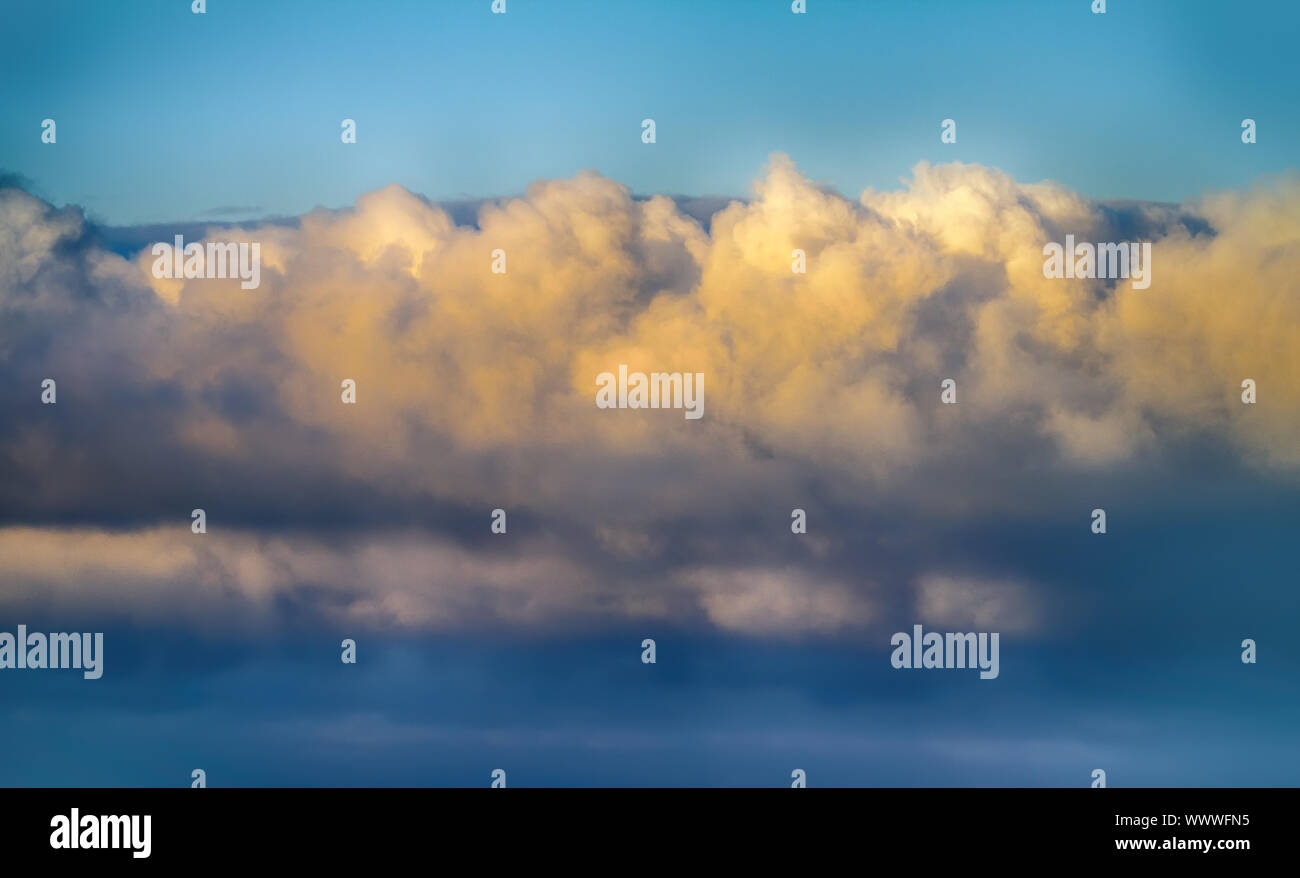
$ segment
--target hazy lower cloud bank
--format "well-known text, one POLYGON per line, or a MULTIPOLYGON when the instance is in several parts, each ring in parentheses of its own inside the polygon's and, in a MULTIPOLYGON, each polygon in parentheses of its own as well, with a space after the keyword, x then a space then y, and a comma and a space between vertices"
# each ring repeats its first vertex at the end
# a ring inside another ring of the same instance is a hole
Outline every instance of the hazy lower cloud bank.
POLYGON ((261 243, 261 286, 242 291, 239 280, 155 280, 148 248, 123 259, 74 208, 55 208, 11 186, 0 197, 0 604, 246 624, 298 605, 321 619, 418 628, 500 623, 530 627, 652 619, 754 634, 821 634, 897 626, 900 620, 1040 633, 1085 602, 1085 586, 1019 555, 1013 539, 992 552, 986 533, 1046 520, 1088 536, 1088 512, 1135 497, 1177 508, 1207 471, 1293 487, 1300 459, 1300 180, 1287 176, 1183 205, 1096 204, 1056 184, 1024 184, 980 165, 917 166, 905 188, 848 201, 813 184, 778 154, 748 200, 721 207, 704 225, 667 196, 636 200, 624 186, 595 174, 533 184, 524 197, 484 203, 472 225, 396 185, 362 196, 354 207, 257 226, 219 228, 212 240, 261 243), (1043 277, 1043 245, 1071 234, 1079 241, 1152 241, 1152 285, 1043 277), (704 418, 687 421, 679 410, 598 410, 595 376, 623 364, 631 370, 704 373, 704 418), (789 533, 793 507, 809 510, 808 535, 789 533), (509 512, 507 535, 488 533, 490 509, 509 512), (956 379, 958 405, 939 404, 942 379, 956 379), (58 381, 58 404, 40 405, 42 379, 58 381), (189 511, 207 511, 209 533, 190 534, 189 511), (340 403, 342 379, 357 381, 357 405, 340 403), (1257 381, 1259 403, 1242 405, 1241 381, 1257 381), (791 272, 792 250, 807 252, 807 274, 791 272), (496 249, 506 251, 507 273, 490 272, 496 249))

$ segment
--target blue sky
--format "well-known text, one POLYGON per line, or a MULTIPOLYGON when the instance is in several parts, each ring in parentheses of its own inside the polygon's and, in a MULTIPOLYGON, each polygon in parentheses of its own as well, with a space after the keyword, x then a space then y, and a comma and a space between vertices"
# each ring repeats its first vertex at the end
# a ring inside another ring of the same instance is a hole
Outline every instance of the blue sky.
POLYGON ((808 175, 854 198, 865 187, 894 188, 918 160, 976 162, 1001 168, 1019 180, 1056 179, 1092 197, 1177 201, 1210 189, 1234 187, 1291 165, 1300 131, 1293 100, 1300 64, 1291 44, 1300 12, 1289 2, 1224 3, 1207 0, 1112 2, 1106 15, 1092 15, 1085 0, 1006 2, 814 2, 802 17, 782 2, 512 2, 505 17, 490 15, 488 2, 388 2, 356 12, 354 4, 220 0, 200 17, 179 2, 133 2, 124 7, 53 0, 6 5, 9 41, 0 70, 0 167, 25 175, 49 201, 79 204, 111 224, 219 217, 301 213, 318 204, 336 208, 393 181, 436 199, 519 194, 533 179, 566 177, 588 166, 643 193, 748 195, 751 181, 771 151, 788 152, 808 175), (57 150, 40 144, 40 120, 49 117, 60 125, 57 150), (1259 143, 1240 144, 1240 121, 1248 116, 1259 123, 1259 143), (358 143, 344 147, 338 135, 344 117, 358 121, 358 143), (939 122, 957 120, 958 144, 939 144, 939 122), (657 120, 657 144, 640 143, 640 121, 657 120))

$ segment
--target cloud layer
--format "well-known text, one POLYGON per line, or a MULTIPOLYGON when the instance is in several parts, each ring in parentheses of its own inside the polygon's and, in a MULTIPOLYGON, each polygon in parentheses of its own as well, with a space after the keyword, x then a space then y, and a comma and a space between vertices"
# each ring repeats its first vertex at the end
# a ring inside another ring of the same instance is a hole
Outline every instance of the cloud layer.
POLYGON ((986 166, 919 164, 903 189, 847 200, 806 180, 787 157, 775 154, 750 199, 720 208, 705 227, 664 195, 643 199, 596 173, 533 184, 524 197, 483 204, 475 225, 458 225, 445 209, 395 185, 368 194, 347 210, 315 210, 292 224, 213 228, 207 240, 261 242, 262 286, 245 292, 236 280, 155 280, 148 248, 127 260, 103 248, 77 209, 57 209, 15 188, 0 189, 0 507, 1 603, 9 608, 53 604, 215 619, 264 619, 295 605, 324 617, 420 628, 480 624, 547 626, 652 618, 757 634, 817 634, 893 624, 904 618, 1029 633, 1052 623, 1039 584, 1008 562, 955 548, 989 520, 1081 519, 1145 472, 1192 478, 1205 462, 1293 485, 1300 459, 1300 180, 1290 176, 1182 205, 1094 203, 1056 184, 1022 184, 986 166), (1146 291, 1104 280, 1044 279, 1042 245, 1070 234, 1083 241, 1153 241, 1153 281, 1146 291), (688 422, 679 411, 597 410, 595 377, 624 363, 633 371, 704 372, 706 417, 688 422), (809 534, 789 533, 793 507, 809 509, 809 534), (509 511, 507 536, 488 533, 489 511, 509 511), (40 405, 41 379, 58 380, 58 405, 40 405), (190 534, 189 511, 206 509, 210 533, 190 534), (953 539, 941 555, 922 546, 919 533, 953 539), (940 404, 942 379, 957 381, 958 405, 940 404), (342 379, 357 381, 357 405, 340 403, 342 379), (1259 403, 1242 405, 1241 381, 1257 381, 1259 403), (807 274, 791 272, 793 250, 806 251, 807 274), (490 271, 496 249, 506 251, 506 274, 490 271))

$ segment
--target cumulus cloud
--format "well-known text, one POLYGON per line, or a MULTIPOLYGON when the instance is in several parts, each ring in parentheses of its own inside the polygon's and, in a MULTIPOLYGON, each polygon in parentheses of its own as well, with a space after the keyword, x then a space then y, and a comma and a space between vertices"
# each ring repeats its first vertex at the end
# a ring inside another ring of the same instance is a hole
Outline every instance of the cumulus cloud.
POLYGON ((126 258, 104 249, 76 209, 57 209, 15 188, 0 189, 0 501, 5 546, 20 553, 23 582, 45 582, 53 595, 71 583, 111 582, 127 601, 198 592, 266 607, 312 580, 339 591, 347 613, 413 626, 498 618, 530 623, 588 615, 700 618, 730 631, 843 630, 913 604, 938 618, 1002 616, 1003 627, 1032 624, 1017 592, 928 575, 934 559, 882 551, 865 571, 846 560, 856 519, 892 519, 897 532, 936 516, 962 519, 1033 506, 1040 482, 1144 465, 1186 442, 1202 443, 1273 478, 1295 479, 1300 457, 1300 180, 1290 177, 1180 205, 1101 205, 1054 183, 1025 184, 981 165, 918 165, 903 189, 847 199, 810 183, 787 157, 775 154, 749 200, 726 203, 703 224, 664 195, 643 199, 596 173, 533 184, 522 197, 483 202, 472 226, 401 186, 368 193, 346 210, 317 210, 289 223, 213 227, 208 240, 260 242, 262 286, 247 292, 235 280, 155 280, 148 247, 126 258), (1146 291, 1102 280, 1043 278, 1043 245, 1069 234, 1086 241, 1152 240, 1154 280, 1146 291), (690 422, 677 411, 607 411, 594 406, 595 377, 624 363, 633 371, 704 372, 707 416, 690 422), (490 508, 507 507, 540 553, 536 566, 480 538, 490 508), (199 505, 244 534, 219 552, 187 534, 160 536, 199 505), (784 516, 811 493, 828 510, 801 544, 784 516), (292 544, 254 536, 261 530, 319 531, 292 544), (40 380, 58 379, 59 405, 39 405, 40 380), (958 405, 940 405, 941 379, 957 380, 958 405), (357 406, 340 404, 340 381, 357 381, 357 406), (419 571, 443 567, 457 573, 434 588, 419 571), (1258 405, 1239 402, 1244 378, 1259 383, 1258 405), (350 549, 330 550, 329 528, 344 528, 350 549), (405 543, 411 529, 433 535, 432 549, 405 543), (807 274, 791 272, 793 250, 807 252, 807 274), (507 273, 491 272, 493 250, 506 251, 507 273), (102 560, 77 569, 66 553, 102 560))

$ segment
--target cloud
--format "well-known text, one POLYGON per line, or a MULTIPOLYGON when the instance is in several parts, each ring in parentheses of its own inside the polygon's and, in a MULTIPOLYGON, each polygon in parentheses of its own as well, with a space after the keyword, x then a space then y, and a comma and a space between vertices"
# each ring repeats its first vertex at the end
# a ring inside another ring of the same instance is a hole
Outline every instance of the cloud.
POLYGON ((0 533, 51 595, 92 601, 94 582, 111 580, 120 605, 185 594, 209 609, 226 601, 268 608, 317 580, 328 611, 416 627, 498 618, 529 625, 580 617, 699 619, 728 630, 830 632, 883 623, 914 604, 939 617, 988 617, 1010 630, 1036 620, 1018 591, 932 576, 934 559, 908 542, 920 529, 975 527, 1000 514, 1063 516, 1061 487, 1178 466, 1190 448, 1268 479, 1295 481, 1300 457, 1300 180, 1288 176, 1181 205, 1096 203, 1053 183, 1025 184, 981 165, 917 165, 903 189, 848 200, 810 183, 787 157, 775 154, 750 199, 684 209, 683 198, 638 197, 595 172, 532 184, 523 196, 478 202, 474 223, 396 185, 367 194, 346 210, 317 210, 290 221, 207 226, 208 240, 261 243, 262 286, 246 292, 236 280, 155 280, 147 246, 123 258, 75 208, 58 209, 11 186, 0 197, 0 533), (1153 240, 1153 283, 1145 291, 1101 280, 1043 278, 1042 246, 1069 233, 1081 240, 1153 240), (625 363, 633 371, 703 372, 706 417, 688 422, 679 411, 609 411, 594 406, 595 376, 625 363), (537 566, 484 541, 488 509, 510 509, 511 536, 539 552, 537 566), (221 523, 206 547, 184 529, 195 505, 221 523), (814 506, 806 541, 788 532, 790 508, 814 506), (430 586, 425 571, 443 564, 459 575, 454 590, 430 586), (58 379, 58 406, 39 405, 40 381, 58 379), (942 379, 957 380, 958 405, 940 404, 942 379), (1239 402, 1244 378, 1258 382, 1258 405, 1239 402), (357 381, 357 405, 339 402, 342 379, 357 381), (101 552, 100 562, 77 568, 63 555, 101 552), (791 272, 793 250, 806 251, 807 274, 791 272), (861 545, 861 522, 875 522, 874 546, 861 545), (507 273, 491 272, 494 250, 506 252, 507 273))
POLYGON ((226 216, 254 214, 263 213, 264 209, 259 206, 251 206, 232 205, 228 206, 221 206, 212 208, 203 212, 202 216, 222 217, 226 216))
POLYGON ((942 574, 927 574, 918 581, 918 611, 923 621, 940 626, 952 626, 980 631, 1020 632, 1037 628, 1041 615, 1034 593, 1024 585, 1013 582, 990 581, 942 574))
POLYGON ((753 634, 773 635, 818 633, 864 628, 873 616, 872 604, 862 593, 841 583, 823 581, 802 569, 738 568, 704 568, 683 572, 682 579, 698 592, 700 601, 710 621, 723 630, 753 634))
POLYGON ((83 528, 46 529, 15 527, 0 529, 0 549, 7 561, 0 575, 0 604, 8 611, 78 608, 111 613, 119 610, 142 622, 182 621, 195 625, 211 615, 237 617, 264 628, 288 615, 307 614, 319 622, 346 623, 375 627, 435 628, 484 623, 520 625, 578 619, 599 614, 633 618, 643 615, 665 616, 662 602, 602 583, 543 541, 526 541, 499 552, 473 552, 448 541, 410 533, 327 542, 312 534, 288 534, 271 537, 244 531, 192 535, 188 528, 152 528, 119 533, 83 528))
POLYGON ((314 534, 263 535, 242 531, 194 535, 185 527, 140 529, 117 534, 91 528, 0 528, 0 550, 7 562, 0 574, 0 607, 10 614, 75 610, 124 615, 139 623, 181 622, 190 625, 237 621, 263 630, 287 620, 375 628, 419 628, 568 626, 611 619, 664 621, 700 615, 725 630, 763 634, 800 634, 863 626, 872 614, 866 600, 840 583, 809 580, 804 570, 685 569, 671 580, 611 579, 564 552, 564 546, 529 538, 495 550, 475 550, 417 533, 325 540, 314 534))

